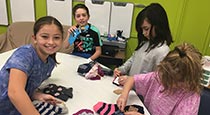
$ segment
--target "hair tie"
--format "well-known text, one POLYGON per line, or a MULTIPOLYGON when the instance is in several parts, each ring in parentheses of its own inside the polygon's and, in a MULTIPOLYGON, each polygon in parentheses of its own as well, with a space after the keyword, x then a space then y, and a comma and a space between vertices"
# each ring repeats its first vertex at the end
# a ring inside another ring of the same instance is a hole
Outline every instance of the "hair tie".
POLYGON ((187 55, 186 54, 186 53, 182 51, 177 47, 175 47, 175 50, 178 51, 180 57, 182 58, 187 55))

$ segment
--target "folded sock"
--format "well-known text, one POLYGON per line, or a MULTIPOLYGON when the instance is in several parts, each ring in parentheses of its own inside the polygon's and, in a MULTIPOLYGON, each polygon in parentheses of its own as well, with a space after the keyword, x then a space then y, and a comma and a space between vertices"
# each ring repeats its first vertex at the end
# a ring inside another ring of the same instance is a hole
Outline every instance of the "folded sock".
POLYGON ((82 109, 77 112, 72 115, 94 115, 94 112, 92 110, 86 109, 82 109))
POLYGON ((107 104, 103 102, 99 102, 93 106, 94 111, 97 113, 101 115, 110 115, 114 114, 118 109, 119 111, 119 109, 116 104, 107 104))

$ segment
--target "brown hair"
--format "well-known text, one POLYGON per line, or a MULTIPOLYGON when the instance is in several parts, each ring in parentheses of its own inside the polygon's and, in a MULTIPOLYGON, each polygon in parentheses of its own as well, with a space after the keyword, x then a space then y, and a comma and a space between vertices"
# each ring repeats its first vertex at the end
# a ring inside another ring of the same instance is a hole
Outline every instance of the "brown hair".
POLYGON ((79 10, 80 8, 86 10, 88 17, 90 17, 89 10, 87 6, 83 4, 77 4, 73 7, 72 12, 75 19, 75 14, 78 8, 79 10))
MULTIPOLYGON (((50 16, 46 16, 39 18, 35 23, 33 29, 34 34, 36 37, 36 35, 41 28, 45 25, 55 24, 58 28, 62 34, 62 38, 63 38, 63 34, 64 32, 62 24, 54 17, 50 16)), ((53 58, 53 60, 57 63, 55 64, 59 64, 56 59, 56 53, 50 55, 49 56, 53 58)))
POLYGON ((166 92, 172 93, 178 89, 183 89, 186 91, 190 91, 200 93, 201 89, 201 85, 200 85, 202 77, 202 66, 201 61, 202 55, 193 45, 186 43, 184 43, 180 45, 176 47, 174 47, 176 48, 168 53, 168 54, 158 66, 157 68, 160 78, 160 80, 163 86, 164 86, 164 90, 162 91, 168 91, 166 92))

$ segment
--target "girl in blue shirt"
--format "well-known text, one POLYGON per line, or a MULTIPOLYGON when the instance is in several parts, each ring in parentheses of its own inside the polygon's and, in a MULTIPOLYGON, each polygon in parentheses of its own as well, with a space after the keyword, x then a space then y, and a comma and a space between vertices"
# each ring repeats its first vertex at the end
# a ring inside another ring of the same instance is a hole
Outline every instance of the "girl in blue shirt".
POLYGON ((55 57, 57 52, 60 48, 62 44, 63 40, 63 28, 60 22, 55 18, 50 16, 46 16, 39 19, 35 22, 33 30, 35 35, 32 34, 33 44, 22 46, 17 49, 9 58, 5 64, 2 68, 0 72, 0 115, 6 114, 9 115, 39 115, 39 113, 36 109, 32 103, 34 99, 47 102, 54 104, 58 102, 55 97, 50 95, 41 93, 36 90, 41 84, 45 80, 50 77, 51 73, 57 62, 55 57))

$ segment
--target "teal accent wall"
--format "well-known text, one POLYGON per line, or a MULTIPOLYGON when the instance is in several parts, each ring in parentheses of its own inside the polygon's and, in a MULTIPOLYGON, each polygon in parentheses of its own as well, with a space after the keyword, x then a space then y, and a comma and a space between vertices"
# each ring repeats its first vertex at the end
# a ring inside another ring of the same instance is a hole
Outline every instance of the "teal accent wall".
MULTIPOLYGON (((208 0, 203 0, 199 1, 195 0, 109 0, 107 1, 126 2, 130 2, 136 4, 134 5, 140 4, 147 5, 153 2, 157 2, 161 4, 165 9, 168 15, 169 22, 173 37, 174 41, 175 42, 171 45, 171 49, 176 45, 177 45, 183 42, 187 42, 191 43, 197 47, 203 54, 204 55, 210 55, 210 6, 209 8, 210 1, 208 0)), ((137 34, 135 28, 135 19, 137 15, 142 9, 143 8, 135 7, 134 10, 132 24, 131 32, 131 36, 128 41, 126 51, 126 58, 130 57, 135 48, 137 44, 137 40, 136 38, 137 34)), ((35 18, 37 19, 47 14, 46 5, 46 0, 34 0, 35 2, 35 18)), ((11 15, 10 6, 9 4, 10 0, 7 0, 9 23, 11 23, 11 15)), ((6 32, 7 28, 7 26, 0 26, 0 34, 6 32)), ((84 3, 82 2, 73 2, 73 6, 74 5, 78 3, 84 3)))

